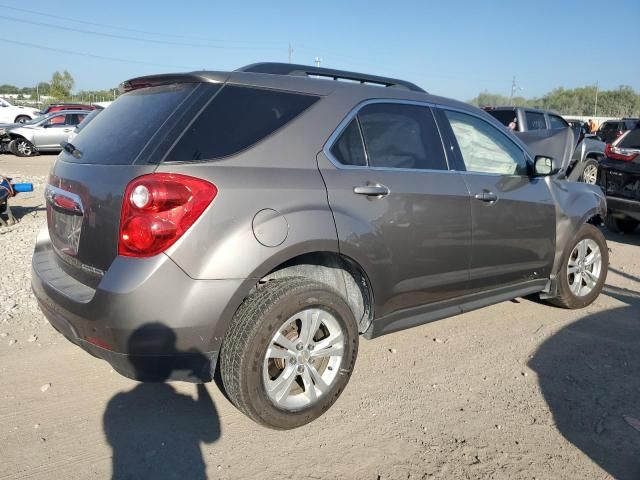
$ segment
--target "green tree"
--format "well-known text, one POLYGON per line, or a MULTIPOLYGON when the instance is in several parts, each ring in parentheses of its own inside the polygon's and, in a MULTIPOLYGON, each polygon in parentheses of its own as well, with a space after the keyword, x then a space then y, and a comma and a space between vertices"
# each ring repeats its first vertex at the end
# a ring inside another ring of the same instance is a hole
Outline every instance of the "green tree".
POLYGON ((58 71, 54 72, 50 84, 50 95, 58 99, 63 99, 68 97, 71 95, 71 91, 75 85, 75 81, 69 72, 65 70, 62 74, 58 71))
POLYGON ((482 92, 468 103, 480 106, 510 105, 539 108, 556 111, 565 115, 596 116, 606 116, 615 117, 640 116, 640 95, 628 86, 621 86, 614 90, 598 91, 596 85, 571 89, 566 89, 562 87, 557 88, 538 98, 527 99, 522 97, 515 97, 511 100, 504 95, 482 92), (597 97, 597 112, 596 109, 596 95, 597 97))
POLYGON ((39 82, 38 85, 38 90, 40 95, 49 95, 51 90, 50 84, 46 82, 39 82))

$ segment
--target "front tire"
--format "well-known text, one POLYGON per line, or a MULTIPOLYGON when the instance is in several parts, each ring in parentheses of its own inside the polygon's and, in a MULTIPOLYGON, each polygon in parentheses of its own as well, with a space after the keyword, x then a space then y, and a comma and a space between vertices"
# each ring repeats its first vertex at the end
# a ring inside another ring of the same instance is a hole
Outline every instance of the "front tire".
POLYGON ((24 123, 31 120, 31 117, 30 117, 26 115, 20 115, 15 118, 15 123, 24 123))
POLYGON ((605 224, 607 228, 611 231, 615 233, 619 233, 630 234, 637 228, 640 223, 636 220, 628 217, 620 218, 609 216, 605 217, 605 224))
POLYGON ((256 422, 274 429, 290 429, 302 426, 318 418, 332 406, 347 385, 355 363, 358 347, 358 331, 353 313, 343 298, 328 286, 300 277, 271 280, 246 299, 236 313, 223 342, 220 357, 220 370, 225 391, 231 401, 244 413, 256 422))
POLYGON ((37 154, 36 150, 32 143, 27 140, 23 138, 18 138, 11 141, 8 146, 9 151, 15 155, 21 157, 26 157, 33 156, 37 154))
POLYGON ((577 309, 586 307, 598 297, 605 283, 608 270, 609 258, 606 241, 601 231, 596 227, 590 224, 584 224, 579 230, 573 241, 567 245, 562 260, 562 267, 558 275, 558 297, 549 300, 554 305, 570 309, 577 309))

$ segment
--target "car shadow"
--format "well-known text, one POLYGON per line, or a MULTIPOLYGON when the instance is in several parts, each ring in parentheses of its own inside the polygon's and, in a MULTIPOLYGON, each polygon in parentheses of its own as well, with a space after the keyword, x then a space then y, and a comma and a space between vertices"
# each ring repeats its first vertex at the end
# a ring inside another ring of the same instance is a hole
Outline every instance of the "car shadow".
POLYGON ((603 227, 602 231, 608 241, 613 241, 624 244, 640 246, 640 226, 632 233, 626 234, 616 233, 604 228, 603 227))
MULTIPOLYGON (((11 201, 9 204, 14 218, 19 221, 24 217, 32 213, 37 212, 44 211, 47 209, 42 205, 27 207, 21 206, 11 205, 11 201)), ((6 220, 8 218, 5 211, 3 215, 6 220)))
MULTIPOLYGON (((154 383, 139 383, 131 390, 116 394, 108 403, 103 418, 104 433, 112 450, 112 479, 152 478, 157 479, 206 479, 206 466, 201 449, 201 443, 211 444, 220 438, 220 423, 218 414, 211 397, 203 384, 198 384, 196 398, 177 392, 173 386, 163 382, 172 375, 172 370, 160 363, 160 367, 154 370, 154 383)), ((141 327, 132 334, 129 343, 144 341, 152 328, 155 341, 161 336, 162 344, 173 348, 175 354, 181 354, 175 349, 176 335, 171 329, 160 324, 150 324, 141 327)), ((138 370, 141 366, 148 367, 148 362, 138 362, 134 356, 131 361, 136 370, 136 375, 143 373, 138 370)), ((207 356, 203 355, 196 363, 201 367, 210 362, 207 356)))
POLYGON ((624 302, 626 306, 596 313, 585 317, 564 328, 543 343, 529 362, 529 367, 537 372, 539 384, 545 399, 553 415, 556 427, 565 438, 587 455, 615 479, 640 479, 640 294, 635 291, 606 286, 603 293, 624 302))

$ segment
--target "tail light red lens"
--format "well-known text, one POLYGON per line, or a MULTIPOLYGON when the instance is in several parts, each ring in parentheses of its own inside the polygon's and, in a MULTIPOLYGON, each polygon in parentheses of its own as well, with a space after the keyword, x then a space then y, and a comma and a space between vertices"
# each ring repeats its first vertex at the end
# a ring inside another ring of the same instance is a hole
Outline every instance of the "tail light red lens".
POLYGON ((118 250, 120 256, 146 257, 155 255, 164 251, 172 245, 191 227, 217 195, 217 186, 204 180, 180 174, 156 173, 136 178, 128 184, 124 195, 121 215, 118 250))
POLYGON ((624 148, 619 148, 610 144, 606 144, 605 148, 605 152, 606 157, 616 160, 627 161, 633 161, 640 153, 638 150, 632 150, 624 148))

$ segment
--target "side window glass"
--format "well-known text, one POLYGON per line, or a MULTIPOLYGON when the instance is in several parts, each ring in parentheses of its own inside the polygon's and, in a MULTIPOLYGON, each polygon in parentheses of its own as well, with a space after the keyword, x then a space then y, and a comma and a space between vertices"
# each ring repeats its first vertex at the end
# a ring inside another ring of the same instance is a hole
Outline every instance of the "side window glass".
POLYGON ((447 170, 447 165, 442 144, 432 112, 429 108, 415 105, 377 103, 368 105, 361 109, 358 115, 361 125, 370 167, 447 170))
POLYGON ((525 116, 526 114, 527 128, 529 130, 533 130, 546 129, 546 125, 545 121, 544 114, 540 113, 526 111, 525 116))
POLYGON ((526 175, 527 166, 524 154, 517 146, 495 127, 484 121, 474 116, 452 111, 445 112, 457 141, 466 170, 472 172, 489 173, 507 175, 526 175))
POLYGON ((58 115, 53 117, 48 120, 47 124, 51 126, 59 126, 64 125, 65 121, 65 116, 63 115, 58 115))
POLYGON ((565 121, 561 118, 555 115, 549 115, 550 127, 552 129, 560 129, 568 127, 568 124, 565 124, 565 121))
POLYGON ((366 166, 366 160, 362 137, 358 126, 357 119, 354 118, 344 130, 338 139, 331 148, 332 155, 343 165, 356 166, 366 166))

